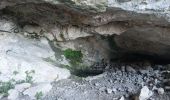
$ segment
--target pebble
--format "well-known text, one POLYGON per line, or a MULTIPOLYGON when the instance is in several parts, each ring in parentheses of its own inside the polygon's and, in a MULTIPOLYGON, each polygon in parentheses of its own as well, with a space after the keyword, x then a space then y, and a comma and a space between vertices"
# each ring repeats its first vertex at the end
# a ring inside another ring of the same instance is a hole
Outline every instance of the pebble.
POLYGON ((115 94, 117 91, 117 89, 113 88, 112 90, 115 94))
POLYGON ((125 100, 124 96, 123 96, 118 100, 125 100))
POLYGON ((129 72, 136 73, 136 70, 134 69, 130 66, 126 66, 126 71, 129 72))
POLYGON ((159 89, 155 86, 153 86, 152 91, 159 89))
POLYGON ((107 88, 106 91, 109 95, 110 94, 112 93, 112 89, 107 88))
POLYGON ((118 88, 118 91, 125 91, 121 88, 118 88))
POLYGON ((98 86, 99 86, 99 83, 96 83, 93 85, 98 86))
POLYGON ((156 79, 154 80, 155 84, 158 84, 158 79, 156 79))
POLYGON ((163 88, 159 88, 157 89, 158 93, 158 94, 163 95, 165 91, 164 90, 163 88))
POLYGON ((110 78, 109 81, 110 83, 114 83, 113 82, 110 78))

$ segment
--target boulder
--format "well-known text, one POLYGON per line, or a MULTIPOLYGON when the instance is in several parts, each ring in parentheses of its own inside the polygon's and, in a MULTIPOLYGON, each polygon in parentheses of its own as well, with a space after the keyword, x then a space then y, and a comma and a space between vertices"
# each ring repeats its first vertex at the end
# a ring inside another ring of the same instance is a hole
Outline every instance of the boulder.
POLYGON ((146 86, 144 86, 141 90, 139 97, 139 100, 148 100, 153 94, 153 92, 149 90, 150 89, 146 86))

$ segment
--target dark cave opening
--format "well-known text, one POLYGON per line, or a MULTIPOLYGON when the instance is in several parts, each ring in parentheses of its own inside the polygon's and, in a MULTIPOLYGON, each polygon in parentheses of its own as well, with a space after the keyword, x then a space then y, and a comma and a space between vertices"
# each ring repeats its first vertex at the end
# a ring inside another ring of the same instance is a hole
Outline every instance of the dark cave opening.
POLYGON ((128 63, 141 62, 147 62, 145 61, 152 63, 150 64, 156 65, 160 64, 161 65, 165 65, 170 63, 170 59, 155 55, 140 54, 138 53, 125 53, 127 54, 123 54, 120 58, 110 60, 113 62, 117 61, 120 62, 128 63))

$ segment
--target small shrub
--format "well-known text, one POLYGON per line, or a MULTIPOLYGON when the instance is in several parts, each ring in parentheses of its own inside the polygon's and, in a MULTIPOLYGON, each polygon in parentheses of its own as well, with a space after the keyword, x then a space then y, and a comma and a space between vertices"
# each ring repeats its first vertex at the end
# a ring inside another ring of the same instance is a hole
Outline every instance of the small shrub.
POLYGON ((8 81, 10 82, 0 82, 0 94, 3 94, 3 96, 8 96, 8 92, 9 90, 14 88, 14 84, 11 83, 13 82, 8 81))
POLYGON ((16 75, 20 72, 17 71, 14 71, 13 74, 16 75))
POLYGON ((43 93, 41 92, 37 92, 35 96, 36 100, 41 100, 43 95, 43 93))
POLYGON ((68 59, 69 59, 71 64, 75 65, 82 62, 83 53, 82 55, 81 51, 77 51, 70 49, 66 49, 64 52, 64 56, 68 59))
POLYGON ((26 77, 25 82, 28 83, 33 83, 33 77, 30 75, 36 72, 33 70, 29 71, 31 72, 27 71, 24 73, 26 73, 26 77))
MULTIPOLYGON (((31 72, 27 71, 25 72, 26 74, 26 79, 24 80, 20 80, 16 81, 15 79, 12 79, 7 82, 4 82, 0 81, 0 95, 1 93, 4 97, 8 96, 8 92, 9 90, 14 88, 16 84, 26 83, 24 82, 29 83, 33 83, 33 77, 30 75, 36 72, 33 70, 29 71, 31 72)), ((16 71, 13 72, 14 76, 15 75, 19 73, 16 71)), ((41 96, 41 93, 38 94, 41 96)), ((38 98, 37 100, 39 100, 38 98)))
POLYGON ((16 83, 14 84, 19 84, 26 83, 26 81, 24 80, 19 80, 14 82, 16 83))

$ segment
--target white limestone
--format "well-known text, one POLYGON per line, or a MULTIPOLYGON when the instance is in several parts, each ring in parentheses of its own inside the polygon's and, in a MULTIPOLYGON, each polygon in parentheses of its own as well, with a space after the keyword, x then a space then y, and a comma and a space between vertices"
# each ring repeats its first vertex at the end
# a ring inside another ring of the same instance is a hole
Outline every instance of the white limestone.
POLYGON ((24 95, 30 95, 28 96, 32 99, 35 99, 35 96, 36 94, 41 92, 43 95, 44 97, 45 95, 45 94, 49 92, 51 90, 52 86, 51 84, 47 83, 43 83, 41 84, 40 84, 36 86, 32 87, 28 89, 23 92, 24 95))
POLYGON ((153 92, 149 90, 150 89, 146 86, 144 86, 141 90, 139 98, 139 100, 148 100, 153 94, 153 92))

